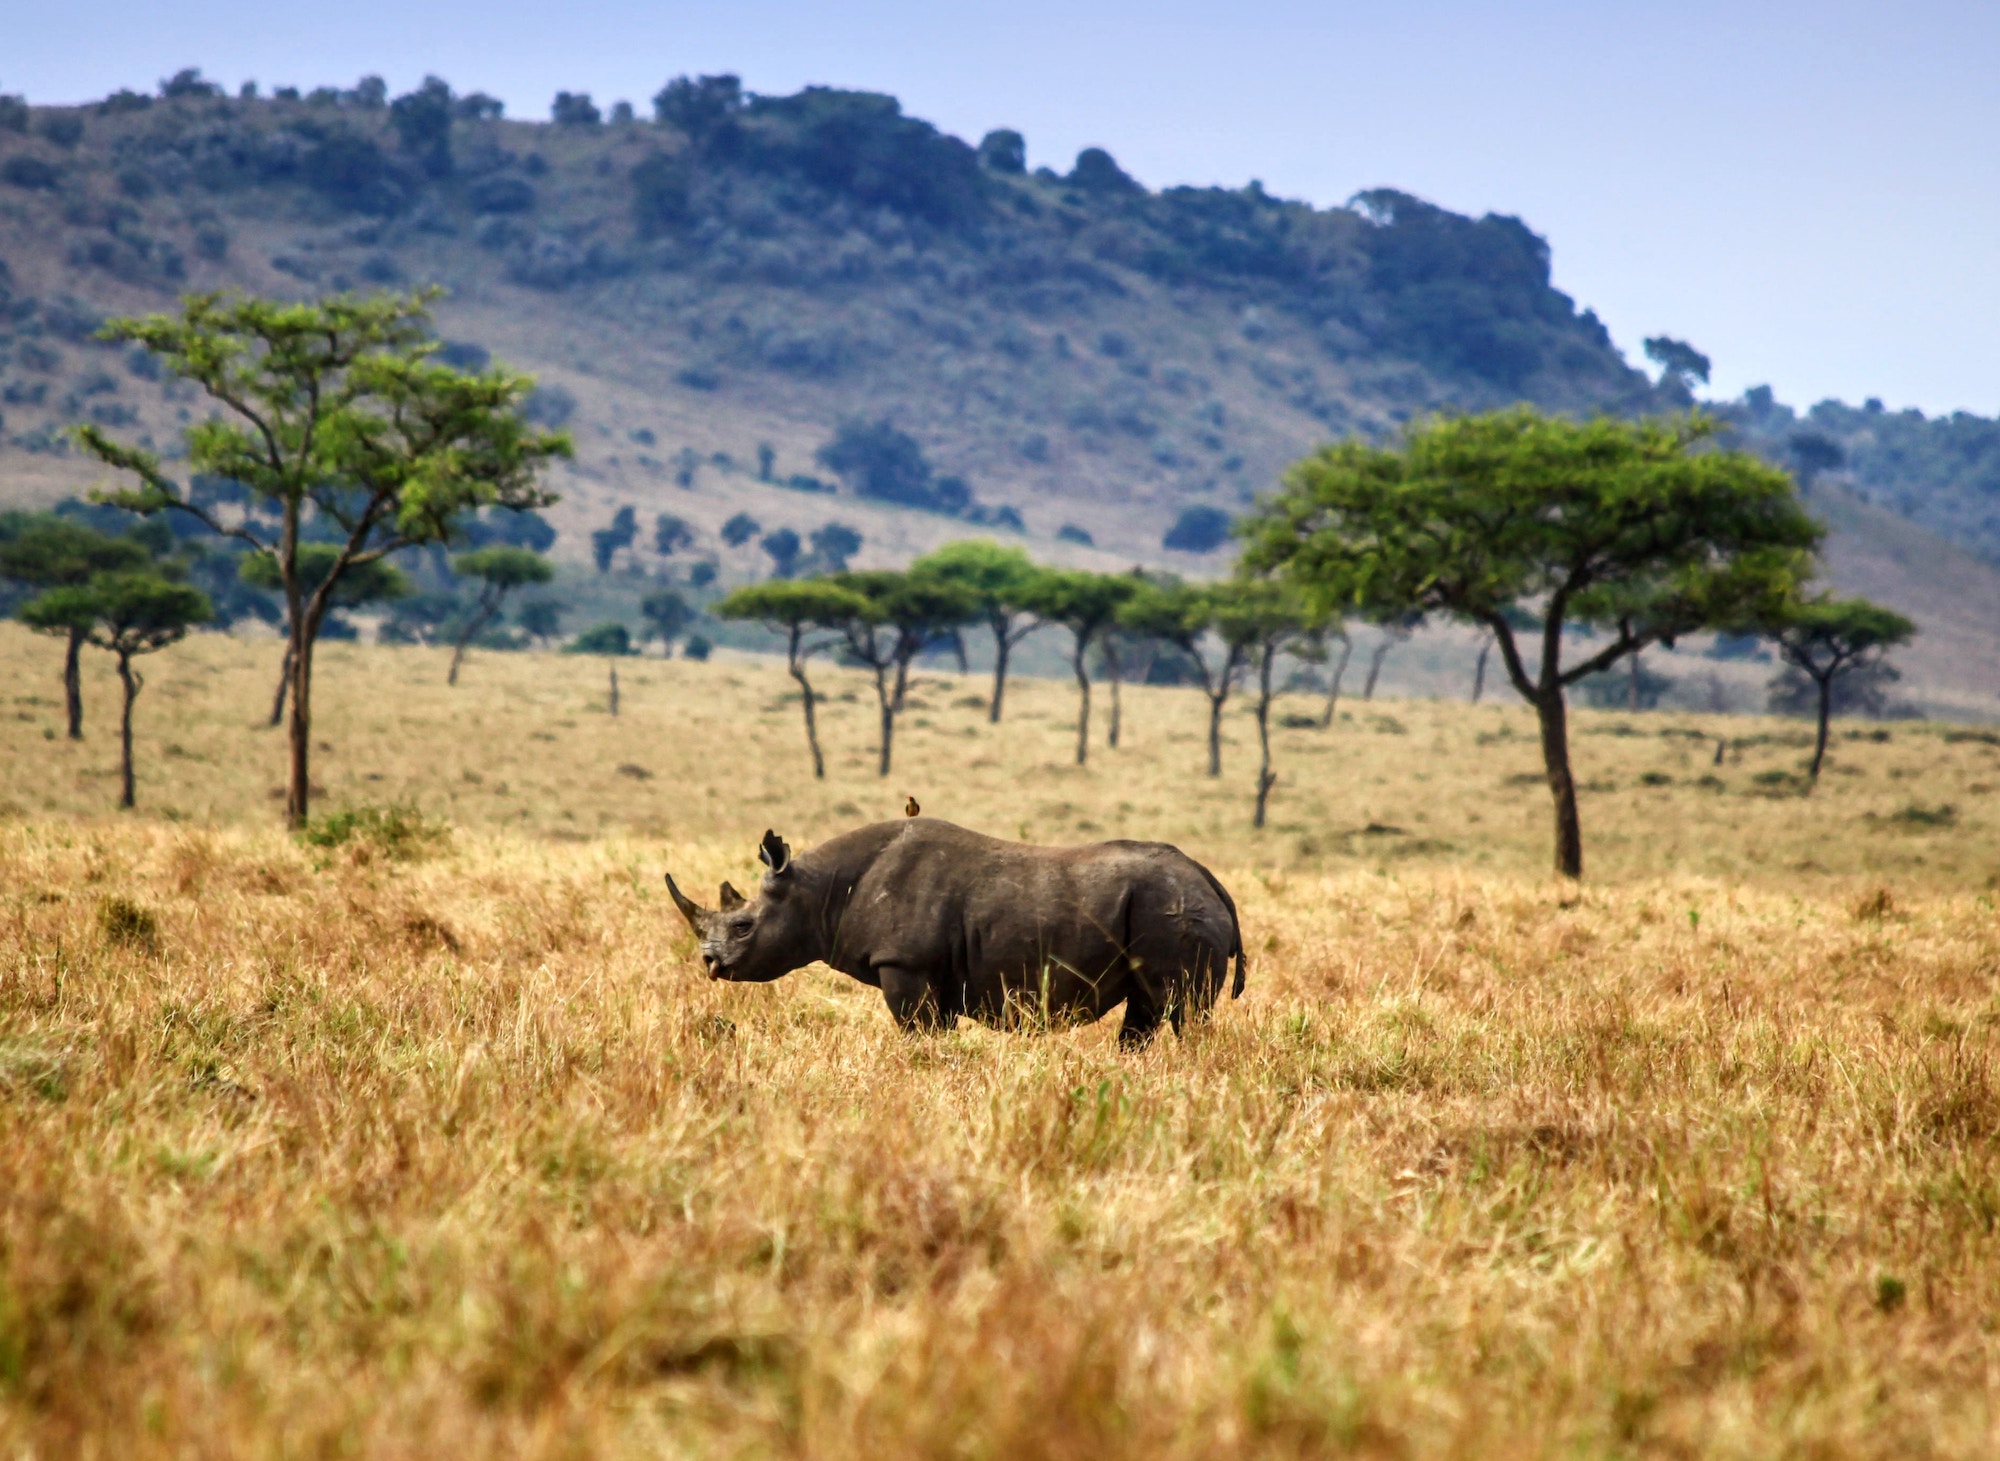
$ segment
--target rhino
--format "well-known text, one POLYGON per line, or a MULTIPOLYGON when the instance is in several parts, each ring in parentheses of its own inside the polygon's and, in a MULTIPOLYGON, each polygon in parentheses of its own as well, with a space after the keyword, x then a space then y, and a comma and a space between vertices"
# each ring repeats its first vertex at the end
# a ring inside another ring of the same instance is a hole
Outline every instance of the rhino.
POLYGON ((1187 1019, 1207 1019, 1234 958, 1233 999, 1245 986, 1245 957, 1234 901, 1213 873, 1170 844, 1119 840, 1063 848, 1004 842, 936 818, 919 817, 849 830, 795 857, 775 831, 766 831, 758 852, 766 869, 757 897, 748 899, 724 881, 717 911, 703 909, 666 876, 669 893, 696 935, 710 979, 767 983, 817 960, 881 991, 891 1015, 907 1031, 950 1029, 962 1014, 998 1028, 1095 1021, 1123 1002, 1121 1047, 1143 1048, 1166 1020, 1180 1034, 1187 1019))

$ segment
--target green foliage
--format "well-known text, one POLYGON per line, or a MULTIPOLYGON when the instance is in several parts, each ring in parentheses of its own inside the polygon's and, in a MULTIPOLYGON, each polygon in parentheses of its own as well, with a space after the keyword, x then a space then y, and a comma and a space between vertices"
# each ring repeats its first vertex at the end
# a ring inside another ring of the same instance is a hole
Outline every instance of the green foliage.
POLYGON ((98 573, 135 570, 144 566, 151 556, 145 546, 130 537, 113 537, 88 526, 51 515, 23 515, 0 543, 0 577, 39 589, 86 582, 98 573))
POLYGON ((531 584, 547 583, 553 579, 553 568, 542 555, 525 548, 496 545, 457 555, 452 560, 453 571, 463 577, 478 579, 489 588, 502 593, 531 584))
POLYGON ((1743 453, 1705 449, 1718 425, 1702 415, 1636 423, 1603 418, 1577 424, 1522 408, 1487 415, 1436 419, 1411 428, 1399 449, 1350 442, 1328 447, 1293 468, 1278 496, 1261 505, 1246 523, 1248 565, 1289 574, 1325 608, 1440 613, 1502 629, 1502 644, 1512 644, 1510 613, 1539 611, 1552 622, 1614 626, 1619 645, 1558 672, 1564 685, 1600 669, 1633 649, 1706 627, 1725 627, 1800 569, 1798 555, 1816 549, 1822 532, 1801 509, 1788 476, 1743 453))
POLYGON ((779 633, 801 628, 844 632, 850 623, 865 622, 876 612, 871 598, 856 590, 826 579, 776 580, 738 588, 713 605, 712 612, 720 619, 759 622, 779 633))
MULTIPOLYGON (((570 453, 569 439, 528 427, 519 410, 533 382, 498 369, 472 375, 431 361, 426 296, 338 297, 301 305, 207 293, 188 297, 180 314, 113 320, 102 337, 139 343, 203 389, 225 410, 186 429, 189 468, 240 484, 293 519, 308 508, 347 531, 353 557, 377 557, 406 545, 449 541, 461 515, 488 504, 532 509, 555 500, 534 483, 545 462, 570 453)), ((91 456, 140 477, 142 487, 111 499, 142 514, 173 508, 194 513, 219 531, 229 531, 182 495, 149 450, 117 444, 96 426, 83 426, 76 437, 91 456)))
POLYGON ((1523 409, 1433 420, 1413 426, 1397 449, 1353 441, 1325 448, 1292 468, 1279 495, 1261 504, 1245 525, 1247 568, 1285 575, 1329 615, 1353 611, 1374 619, 1437 612, 1490 628, 1512 685, 1537 709, 1557 818, 1557 869, 1568 877, 1581 874, 1581 837, 1567 749, 1565 689, 1643 648, 1704 628, 1728 628, 1803 578, 1823 532, 1804 512, 1788 475, 1745 453, 1712 448, 1720 423, 1699 414, 1655 421, 1566 420, 1523 409), (1608 629, 1612 637, 1565 664, 1563 629, 1572 624, 1608 629), (1522 654, 1513 624, 1524 611, 1542 619, 1540 653, 1522 654))
POLYGON ((1022 612, 1026 596, 1040 571, 1021 548, 1001 545, 989 539, 962 539, 949 543, 912 563, 910 572, 932 576, 964 586, 972 595, 979 613, 988 616, 1022 612))
POLYGON ((565 653, 623 656, 635 653, 629 631, 624 624, 606 620, 580 633, 564 650, 565 653))
POLYGON ((412 803, 395 803, 381 806, 367 805, 344 809, 311 820, 298 833, 302 843, 328 852, 350 846, 364 846, 393 861, 414 861, 439 848, 449 839, 449 826, 428 818, 412 803))
POLYGON ((162 649, 182 639, 191 627, 211 619, 213 610, 205 593, 144 569, 99 574, 84 584, 65 584, 48 590, 23 607, 18 617, 31 628, 52 633, 65 633, 81 628, 89 642, 125 658, 162 649))
POLYGON ((1133 575, 1108 575, 1082 570, 1042 570, 1020 590, 1020 607, 1046 621, 1067 627, 1074 637, 1077 655, 1081 655, 1095 637, 1112 625, 1122 607, 1141 591, 1142 580, 1133 575))
MULTIPOLYGON (((384 559, 374 559, 344 568, 328 601, 334 608, 349 608, 406 598, 413 592, 413 583, 401 569, 384 559)), ((308 542, 297 546, 297 573, 303 591, 311 596, 326 583, 340 557, 341 549, 335 544, 308 542)), ((265 591, 283 592, 283 579, 276 553, 260 550, 244 554, 238 562, 238 577, 245 585, 265 591)))

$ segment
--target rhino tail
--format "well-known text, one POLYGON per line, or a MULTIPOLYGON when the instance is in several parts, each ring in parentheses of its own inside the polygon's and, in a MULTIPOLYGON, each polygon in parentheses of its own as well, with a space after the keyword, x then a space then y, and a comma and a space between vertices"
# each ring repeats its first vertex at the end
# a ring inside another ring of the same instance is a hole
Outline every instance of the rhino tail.
POLYGON ((1200 862, 1189 859, 1221 900, 1230 915, 1232 931, 1232 946, 1225 956, 1235 960, 1235 972, 1230 994, 1232 1000, 1240 997, 1245 987, 1246 975, 1246 958, 1237 909, 1232 897, 1216 876, 1200 862))

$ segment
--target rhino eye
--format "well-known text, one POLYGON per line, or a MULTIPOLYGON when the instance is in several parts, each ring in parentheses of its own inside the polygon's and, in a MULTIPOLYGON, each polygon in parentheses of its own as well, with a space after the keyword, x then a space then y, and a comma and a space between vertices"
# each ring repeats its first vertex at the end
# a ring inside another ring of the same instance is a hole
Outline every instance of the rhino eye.
POLYGON ((748 937, 752 928, 751 922, 745 921, 731 925, 728 931, 731 938, 740 939, 748 937))

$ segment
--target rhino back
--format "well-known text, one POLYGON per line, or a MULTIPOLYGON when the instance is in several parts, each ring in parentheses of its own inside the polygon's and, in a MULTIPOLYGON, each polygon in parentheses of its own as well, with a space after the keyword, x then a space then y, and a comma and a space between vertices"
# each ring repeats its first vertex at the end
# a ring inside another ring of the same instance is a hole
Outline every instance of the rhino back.
MULTIPOLYGON (((1142 945, 1163 961, 1190 935, 1227 953, 1234 923, 1196 863, 1163 844, 1116 842, 1057 848, 1009 843, 931 819, 917 819, 858 830, 842 854, 861 854, 865 864, 851 868, 851 888, 838 940, 841 966, 897 964, 953 978, 964 987, 968 1007, 979 1007, 1049 976, 1068 980, 1065 998, 1106 1009, 1123 997, 1126 954, 1142 945)), ((830 854, 843 837, 822 846, 830 854)))

